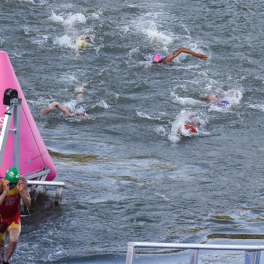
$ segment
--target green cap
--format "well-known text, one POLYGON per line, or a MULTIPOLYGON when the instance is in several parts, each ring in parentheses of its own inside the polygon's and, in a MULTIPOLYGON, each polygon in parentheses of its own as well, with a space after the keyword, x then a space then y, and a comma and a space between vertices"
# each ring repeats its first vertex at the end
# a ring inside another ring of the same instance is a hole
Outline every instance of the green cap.
POLYGON ((11 167, 7 170, 6 175, 6 180, 8 180, 13 183, 17 183, 19 179, 19 173, 18 169, 14 167, 11 167))

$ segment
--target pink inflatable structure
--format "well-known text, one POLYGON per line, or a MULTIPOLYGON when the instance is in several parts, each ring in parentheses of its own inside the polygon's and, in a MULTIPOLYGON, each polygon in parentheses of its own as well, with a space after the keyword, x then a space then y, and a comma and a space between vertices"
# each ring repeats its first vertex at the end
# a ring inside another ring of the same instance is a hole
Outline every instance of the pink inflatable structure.
POLYGON ((2 159, 0 166, 0 177, 5 177, 5 174, 8 168, 14 166, 18 167, 21 176, 27 176, 28 179, 36 179, 42 181, 52 181, 56 176, 56 169, 36 125, 20 86, 8 56, 6 52, 0 50, 0 129, 1 127, 0 148, 3 141, 4 143, 1 149, 0 155, 2 159), (16 90, 18 95, 18 110, 16 110, 16 104, 13 118, 9 117, 13 113, 12 111, 8 112, 8 106, 4 105, 3 100, 5 92, 9 88, 16 90), (17 124, 19 125, 20 131, 16 129, 17 124), (5 139, 2 135, 5 131, 6 137, 5 139), (14 158, 15 153, 17 150, 17 156, 14 158), (8 127, 5 123, 9 122, 8 127), (14 146, 18 143, 18 147, 14 146), (19 115, 16 116, 17 112, 19 115))

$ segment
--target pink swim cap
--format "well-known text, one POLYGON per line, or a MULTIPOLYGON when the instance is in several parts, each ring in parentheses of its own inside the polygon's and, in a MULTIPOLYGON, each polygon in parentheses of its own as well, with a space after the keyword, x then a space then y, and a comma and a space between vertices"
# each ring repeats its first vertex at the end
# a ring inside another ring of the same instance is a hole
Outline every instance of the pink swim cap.
POLYGON ((155 63, 162 62, 162 58, 158 55, 160 54, 155 54, 153 57, 153 63, 155 63))

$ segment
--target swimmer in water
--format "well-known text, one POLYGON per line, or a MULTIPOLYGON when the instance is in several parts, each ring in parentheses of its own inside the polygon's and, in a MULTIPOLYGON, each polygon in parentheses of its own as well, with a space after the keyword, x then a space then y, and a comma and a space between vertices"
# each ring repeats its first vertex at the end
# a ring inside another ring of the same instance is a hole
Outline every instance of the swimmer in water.
MULTIPOLYGON (((197 126, 198 128, 201 124, 198 120, 195 120, 188 122, 184 125, 183 129, 188 131, 190 134, 195 133, 197 133, 197 126)), ((184 135, 183 130, 182 132, 182 128, 179 128, 178 133, 182 135, 184 135)))
POLYGON ((81 39, 76 40, 75 44, 79 47, 81 48, 85 48, 89 45, 88 44, 86 41, 87 39, 91 39, 93 36, 86 34, 84 35, 80 38, 81 39))
MULTIPOLYGON (((45 108, 41 110, 41 112, 43 115, 47 115, 48 114, 56 107, 61 111, 68 116, 74 117, 79 116, 83 116, 86 114, 84 113, 78 112, 80 113, 76 113, 72 111, 71 111, 65 107, 60 104, 56 102, 52 102, 54 103, 51 103, 49 108, 45 108)), ((81 86, 79 88, 78 86, 76 100, 83 98, 83 92, 84 88, 85 87, 81 86)))
POLYGON ((230 103, 228 101, 220 100, 224 98, 224 96, 222 95, 217 95, 215 96, 211 94, 208 94, 205 98, 206 101, 210 102, 214 102, 222 106, 226 106, 230 103))
POLYGON ((207 60, 208 57, 206 55, 199 53, 194 52, 186 48, 182 47, 174 51, 170 54, 163 58, 161 58, 159 54, 155 54, 153 57, 153 63, 164 63, 162 62, 168 63, 170 62, 181 53, 187 53, 204 60, 207 60))

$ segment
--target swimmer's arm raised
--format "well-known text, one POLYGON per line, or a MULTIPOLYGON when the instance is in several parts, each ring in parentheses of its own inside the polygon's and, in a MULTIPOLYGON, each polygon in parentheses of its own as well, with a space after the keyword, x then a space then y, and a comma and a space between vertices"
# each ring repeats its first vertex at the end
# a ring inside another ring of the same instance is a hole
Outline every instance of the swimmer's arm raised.
POLYGON ((180 48, 174 51, 170 54, 163 58, 163 61, 166 62, 170 62, 181 53, 180 49, 182 48, 180 48))
POLYGON ((163 61, 168 62, 170 62, 182 52, 185 53, 191 54, 191 55, 199 58, 205 60, 207 60, 207 56, 203 54, 197 53, 189 49, 182 47, 174 51, 170 54, 164 58, 163 57, 163 61))

